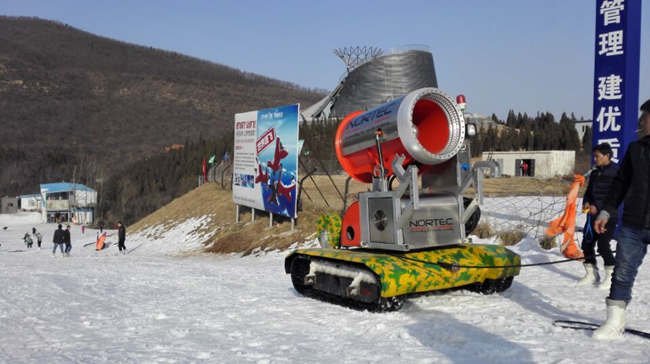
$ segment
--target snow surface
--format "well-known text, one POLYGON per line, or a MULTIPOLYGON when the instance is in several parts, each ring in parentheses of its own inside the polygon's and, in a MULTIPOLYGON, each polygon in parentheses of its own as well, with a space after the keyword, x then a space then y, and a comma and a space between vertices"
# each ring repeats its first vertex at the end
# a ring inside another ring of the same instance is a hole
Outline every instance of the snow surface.
MULTIPOLYGON (((591 332, 552 327, 552 320, 569 319, 601 322, 606 316, 604 300, 608 292, 574 285, 583 272, 580 262, 524 268, 506 293, 485 296, 462 290, 411 298, 399 312, 368 313, 300 296, 293 288, 282 263, 287 252, 260 252, 252 256, 199 254, 202 226, 207 218, 191 219, 168 231, 160 227, 136 234, 127 234, 128 256, 117 255, 115 230, 109 232, 107 250, 94 251, 95 230, 87 229, 83 236, 79 225, 72 228, 73 249, 71 258, 51 257, 53 224, 40 224, 37 214, 0 215, 0 362, 15 363, 119 362, 148 363, 168 362, 255 363, 570 363, 647 363, 650 359, 650 341, 629 335, 621 342, 601 342, 591 339, 591 332), (26 249, 21 237, 34 226, 44 235, 44 249, 26 249)), ((529 233, 514 249, 526 264, 563 259, 557 249, 545 251, 535 243, 545 227, 537 225, 561 214, 563 199, 530 197, 487 199, 482 220, 501 228, 517 228, 529 233)), ((628 311, 628 327, 650 331, 650 263, 641 267, 628 311)), ((493 240, 473 239, 477 242, 497 243, 493 240)), ((584 223, 584 215, 579 215, 578 225, 584 223)))

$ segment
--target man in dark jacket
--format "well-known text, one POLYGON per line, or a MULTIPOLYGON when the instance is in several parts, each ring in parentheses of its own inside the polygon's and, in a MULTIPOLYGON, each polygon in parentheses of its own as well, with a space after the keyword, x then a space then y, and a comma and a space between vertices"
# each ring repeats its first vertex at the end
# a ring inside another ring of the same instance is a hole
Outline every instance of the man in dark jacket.
POLYGON ((647 247, 650 242, 650 99, 641 106, 642 115, 639 119, 639 127, 637 131, 640 139, 630 144, 621 163, 618 173, 614 180, 607 199, 594 225, 596 232, 602 235, 607 229, 607 222, 615 212, 620 204, 624 201, 623 222, 618 235, 616 261, 609 296, 606 301, 607 305, 607 321, 593 333, 596 339, 612 339, 621 337, 625 326, 625 309, 631 298, 631 290, 640 265, 647 251, 647 247))
POLYGON ((119 251, 123 254, 127 254, 127 250, 125 246, 125 228, 121 221, 118 221, 118 247, 119 251))
POLYGON ((587 219, 583 231, 582 249, 586 258, 584 264, 586 274, 577 284, 582 285, 592 285, 598 283, 599 277, 594 248, 597 242, 598 252, 604 260, 604 272, 598 288, 605 290, 610 289, 612 272, 614 268, 615 260, 610 247, 610 242, 615 229, 617 218, 615 214, 610 217, 605 233, 601 234, 594 231, 593 226, 597 215, 602 209, 609 192, 611 184, 617 173, 618 169, 615 164, 611 163, 612 150, 608 142, 595 146, 593 154, 595 168, 590 175, 587 189, 583 198, 583 209, 587 214, 587 219))
POLYGON ((66 257, 70 255, 71 247, 71 240, 70 229, 70 225, 67 225, 66 229, 64 232, 65 253, 66 257))
POLYGON ((62 255, 64 254, 64 250, 63 246, 64 242, 64 238, 65 234, 60 223, 57 230, 55 230, 53 238, 54 247, 53 250, 53 256, 55 256, 56 251, 57 247, 61 246, 60 247, 61 253, 62 255))

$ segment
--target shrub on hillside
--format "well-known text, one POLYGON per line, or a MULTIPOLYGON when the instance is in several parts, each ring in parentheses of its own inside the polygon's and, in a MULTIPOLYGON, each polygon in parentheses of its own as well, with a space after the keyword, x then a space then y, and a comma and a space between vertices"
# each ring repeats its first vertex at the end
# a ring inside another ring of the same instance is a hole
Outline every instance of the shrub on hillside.
POLYGON ((526 234, 524 232, 516 230, 510 230, 508 231, 500 232, 498 235, 499 238, 503 244, 503 245, 508 246, 516 245, 519 242, 524 238, 526 234))
POLYGON ((541 247, 546 250, 549 250, 554 248, 558 246, 556 240, 556 238, 554 237, 543 236, 540 240, 539 242, 540 246, 541 247))
POLYGON ((480 238, 486 238, 491 237, 495 235, 495 232, 493 228, 487 223, 483 222, 484 223, 479 223, 475 229, 472 233, 480 238))

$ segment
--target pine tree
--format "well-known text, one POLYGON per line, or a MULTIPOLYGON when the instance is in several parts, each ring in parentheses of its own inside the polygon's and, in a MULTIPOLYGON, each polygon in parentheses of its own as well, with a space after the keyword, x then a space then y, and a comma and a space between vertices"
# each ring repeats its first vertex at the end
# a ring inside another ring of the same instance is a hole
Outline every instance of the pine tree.
POLYGON ((560 121, 560 125, 567 124, 565 123, 570 123, 570 119, 569 118, 565 112, 564 111, 561 115, 560 121))
POLYGON ((511 111, 510 109, 507 115, 506 122, 506 124, 507 126, 512 127, 516 124, 516 116, 514 112, 515 111, 511 109, 511 111))

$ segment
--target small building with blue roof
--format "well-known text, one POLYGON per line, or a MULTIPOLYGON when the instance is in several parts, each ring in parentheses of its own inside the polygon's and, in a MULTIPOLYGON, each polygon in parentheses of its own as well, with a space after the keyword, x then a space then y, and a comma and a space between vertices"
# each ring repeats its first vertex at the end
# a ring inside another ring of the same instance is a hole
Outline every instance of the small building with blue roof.
POLYGON ((78 224, 90 224, 94 222, 94 213, 97 202, 97 192, 91 188, 81 184, 65 182, 59 182, 57 183, 41 184, 40 187, 42 218, 43 222, 70 222, 78 224))

